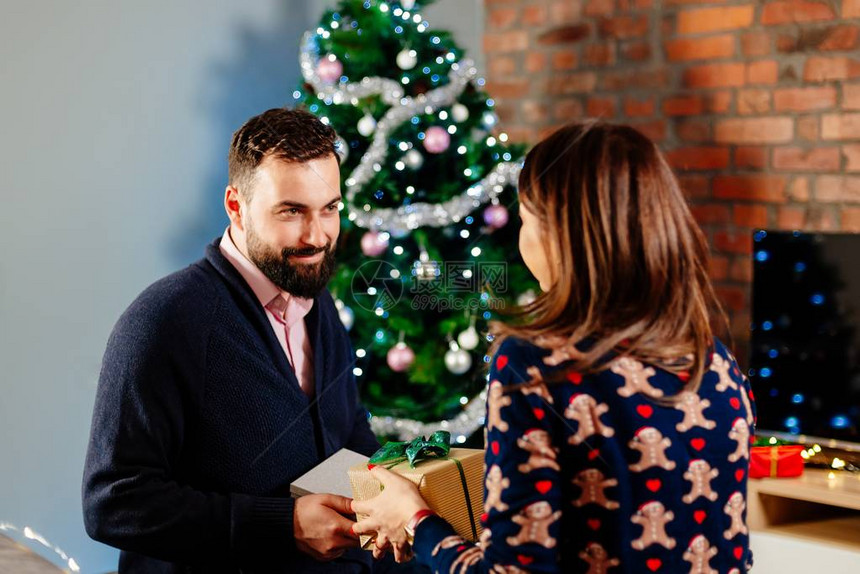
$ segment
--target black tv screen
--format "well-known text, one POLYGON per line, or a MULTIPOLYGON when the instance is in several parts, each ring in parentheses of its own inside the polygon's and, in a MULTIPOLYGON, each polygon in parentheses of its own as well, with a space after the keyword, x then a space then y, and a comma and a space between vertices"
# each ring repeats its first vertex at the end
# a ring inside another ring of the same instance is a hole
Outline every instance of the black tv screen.
POLYGON ((760 431, 829 438, 860 444, 860 235, 764 231, 754 231, 750 380, 756 399, 760 431))

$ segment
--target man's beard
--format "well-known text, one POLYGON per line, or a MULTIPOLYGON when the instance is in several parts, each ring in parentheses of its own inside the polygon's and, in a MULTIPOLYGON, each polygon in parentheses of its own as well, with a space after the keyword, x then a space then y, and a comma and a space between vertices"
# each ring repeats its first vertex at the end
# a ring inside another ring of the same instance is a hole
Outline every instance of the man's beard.
POLYGON ((335 265, 335 256, 334 249, 330 243, 321 248, 284 248, 278 253, 265 244, 249 225, 247 229, 247 246, 249 258, 263 273, 270 280, 282 290, 295 296, 303 298, 314 298, 325 288, 333 273, 335 265), (301 256, 315 255, 320 252, 325 252, 321 261, 314 263, 291 263, 289 257, 294 255, 301 256))

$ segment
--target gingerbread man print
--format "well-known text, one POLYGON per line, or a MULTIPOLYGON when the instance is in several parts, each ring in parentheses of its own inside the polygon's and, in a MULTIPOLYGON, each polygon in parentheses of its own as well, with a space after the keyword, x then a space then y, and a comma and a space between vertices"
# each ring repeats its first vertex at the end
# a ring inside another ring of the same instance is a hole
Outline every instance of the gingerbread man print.
POLYGON ((618 482, 615 478, 606 479, 601 471, 595 468, 591 468, 579 472, 572 482, 582 490, 580 497, 572 503, 575 506, 580 507, 590 503, 594 503, 611 510, 619 508, 618 503, 607 498, 605 491, 606 488, 617 486, 618 482))
POLYGON ((734 390, 738 390, 738 385, 732 379, 730 375, 731 363, 725 359, 719 354, 719 353, 713 352, 710 370, 717 373, 719 377, 719 381, 716 385, 716 391, 723 392, 730 388, 734 390))
POLYGON ((730 462, 735 462, 742 458, 749 458, 749 445, 750 431, 749 426, 745 420, 741 418, 736 418, 728 435, 730 439, 737 441, 737 447, 735 451, 727 457, 730 462))
POLYGON ((440 551, 455 547, 462 544, 466 544, 465 539, 460 536, 456 535, 452 535, 444 538, 434 547, 431 553, 432 556, 436 556, 440 551))
POLYGON ((691 489, 690 493, 682 497, 683 502, 690 503, 700 497, 704 497, 711 501, 717 500, 718 494, 711 487, 711 481, 720 474, 717 468, 712 469, 707 461, 700 459, 695 459, 690 461, 688 469, 682 477, 691 482, 691 489))
POLYGON ((719 574, 717 570, 710 568, 709 562, 718 552, 717 547, 712 547, 706 538, 700 534, 693 538, 684 553, 683 559, 691 563, 690 574, 719 574))
POLYGON ((510 396, 505 396, 501 382, 495 380, 490 383, 488 395, 488 414, 487 429, 491 430, 495 428, 502 432, 506 432, 509 427, 508 423, 502 418, 501 413, 502 408, 510 405, 512 401, 510 396))
POLYGON ((549 534, 549 526, 562 516, 561 511, 552 512, 550 504, 545 501, 539 501, 526 506, 524 510, 512 518, 513 522, 520 525, 521 529, 517 536, 507 537, 507 543, 512 546, 517 546, 529 543, 536 543, 546 548, 554 548, 557 543, 556 539, 549 534))
POLYGON ((664 437, 657 428, 649 427, 644 427, 636 431, 633 439, 627 444, 631 449, 639 451, 641 454, 640 462, 629 465, 630 470, 637 472, 642 471, 655 466, 658 466, 666 470, 671 470, 676 467, 676 463, 666 457, 666 449, 670 447, 672 443, 668 437, 664 437))
POLYGON ((640 362, 629 357, 623 357, 614 361, 610 368, 612 372, 623 377, 625 381, 624 385, 617 390, 618 394, 623 397, 629 397, 637 393, 641 393, 653 398, 663 397, 664 392, 650 385, 649 378, 655 375, 656 371, 651 367, 647 367, 640 362))
POLYGON ((633 517, 631 518, 632 522, 643 527, 643 531, 641 537, 631 542, 634 549, 641 550, 653 544, 658 544, 663 546, 668 549, 673 549, 676 545, 676 540, 668 536, 665 530, 665 525, 675 518, 673 511, 666 511, 662 503, 658 501, 652 501, 642 505, 633 517))
POLYGON ((519 465, 518 471, 525 473, 537 468, 550 468, 559 472, 560 467, 556 461, 557 455, 557 449, 553 448, 550 436, 548 432, 540 429, 530 429, 521 437, 517 439, 517 445, 521 448, 529 452, 529 458, 527 462, 519 465))
POLYGON ((738 533, 743 534, 748 534, 748 529, 743 520, 743 513, 746 507, 744 498, 741 493, 736 491, 730 497, 724 508, 725 513, 731 518, 731 525, 724 533, 724 538, 728 540, 734 538, 738 533))
POLYGON ((581 559, 589 564, 589 568, 586 574, 606 574, 608 569, 621 564, 617 558, 609 558, 608 553, 599 543, 591 542, 586 546, 585 550, 578 553, 581 559))
POLYGON ((552 349, 551 355, 543 358, 544 365, 552 366, 557 366, 565 362, 582 358, 584 355, 568 338, 554 336, 550 337, 545 336, 539 338, 537 342, 539 346, 552 349))
POLYGON ((453 573, 458 569, 462 572, 466 572, 469 567, 470 566, 482 560, 484 556, 484 552, 477 546, 471 545, 463 551, 458 554, 456 558, 452 563, 450 567, 450 572, 453 573))
POLYGON ((594 398, 587 394, 576 394, 570 397, 570 402, 564 413, 565 418, 577 421, 578 425, 576 433, 569 437, 568 442, 574 445, 580 444, 593 435, 599 434, 605 437, 610 437, 614 435, 614 429, 600 422, 600 416, 608 412, 609 408, 605 403, 598 404, 594 398))
POLYGON ((693 427, 698 426, 710 430, 716 427, 716 423, 706 418, 703 413, 704 409, 708 408, 711 404, 708 399, 701 399, 697 393, 687 391, 683 391, 679 395, 675 408, 684 412, 684 417, 682 421, 676 425, 676 429, 680 432, 685 432, 693 427))
POLYGON ((492 465, 489 470, 486 477, 485 484, 487 491, 487 495, 484 507, 485 512, 489 512, 492 509, 502 512, 508 509, 509 506, 501 500, 503 490, 510 486, 510 480, 503 477, 499 465, 492 465))
POLYGON ((553 404, 553 398, 548 389, 545 383, 539 368, 535 366, 530 366, 525 370, 530 377, 530 380, 520 388, 521 392, 525 395, 529 395, 533 394, 537 395, 550 404, 553 404))

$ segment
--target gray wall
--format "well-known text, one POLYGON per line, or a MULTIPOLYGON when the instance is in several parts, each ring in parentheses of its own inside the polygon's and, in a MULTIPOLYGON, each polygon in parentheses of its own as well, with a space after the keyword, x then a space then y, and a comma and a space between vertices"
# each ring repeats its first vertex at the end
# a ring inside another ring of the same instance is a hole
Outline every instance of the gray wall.
MULTIPOLYGON (((207 242, 227 225, 220 203, 226 172, 224 157, 231 132, 254 113, 289 102, 298 79, 296 59, 299 34, 318 20, 322 3, 305 0, 204 1, 4 0, 0 25, 0 172, 2 179, 0 222, 0 465, 0 521, 30 526, 77 559, 84 572, 105 572, 116 568, 116 551, 88 540, 82 525, 79 489, 94 394, 103 347, 113 323, 131 300, 150 282, 198 258, 207 242)), ((455 30, 461 44, 478 57, 482 27, 481 0, 441 0, 426 12, 434 28, 455 30)))

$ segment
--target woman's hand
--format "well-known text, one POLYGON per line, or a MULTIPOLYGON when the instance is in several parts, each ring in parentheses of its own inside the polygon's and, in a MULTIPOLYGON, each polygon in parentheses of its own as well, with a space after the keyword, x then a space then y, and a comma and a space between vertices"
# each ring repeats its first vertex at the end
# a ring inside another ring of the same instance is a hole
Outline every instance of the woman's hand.
POLYGON ((352 506, 353 513, 368 515, 353 526, 353 531, 357 534, 376 534, 375 548, 373 554, 375 558, 380 558, 390 546, 394 549, 395 560, 399 563, 411 559, 411 549, 406 541, 405 525, 418 511, 429 507, 420 494, 414 483, 380 466, 375 466, 370 472, 383 486, 382 492, 374 498, 363 501, 353 501, 352 506))

